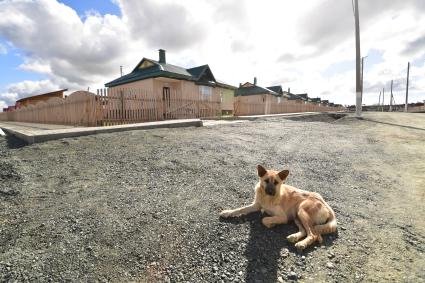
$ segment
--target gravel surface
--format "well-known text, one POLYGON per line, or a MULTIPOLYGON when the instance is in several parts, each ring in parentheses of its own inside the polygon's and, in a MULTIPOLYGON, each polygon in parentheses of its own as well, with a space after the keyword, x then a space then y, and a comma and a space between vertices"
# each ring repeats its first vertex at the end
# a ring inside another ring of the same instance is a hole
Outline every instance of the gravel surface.
POLYGON ((63 282, 121 282, 126 281, 149 282, 285 282, 289 281, 322 282, 425 282, 425 225, 423 184, 425 131, 399 128, 394 132, 395 126, 324 115, 316 118, 297 119, 272 118, 241 123, 209 123, 209 127, 135 131, 65 139, 27 146, 12 138, 0 137, 0 281, 63 282), (237 219, 221 220, 217 215, 222 209, 233 208, 250 203, 257 178, 255 164, 262 164, 269 168, 291 170, 287 183, 302 189, 319 192, 335 210, 338 221, 338 233, 325 236, 323 245, 315 245, 300 254, 285 237, 297 230, 293 223, 268 229, 261 224, 261 214, 257 213, 237 219))

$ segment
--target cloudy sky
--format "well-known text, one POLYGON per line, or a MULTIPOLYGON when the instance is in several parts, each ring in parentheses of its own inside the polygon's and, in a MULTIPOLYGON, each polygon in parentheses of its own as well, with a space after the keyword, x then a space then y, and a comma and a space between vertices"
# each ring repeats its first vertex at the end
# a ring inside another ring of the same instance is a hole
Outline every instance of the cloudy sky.
MULTIPOLYGON (((143 57, 157 59, 157 49, 162 48, 167 50, 167 63, 188 67, 209 64, 216 78, 234 85, 258 78, 258 85, 267 86, 279 84, 295 93, 307 92, 310 97, 319 97, 343 104, 355 104, 355 63, 354 18, 351 0, 307 0, 301 1, 279 0, 246 1, 240 0, 186 0, 182 1, 160 0, 87 0, 83 1, 69 0, 0 0, 0 109, 6 105, 13 105, 16 99, 60 88, 93 90, 118 77, 121 64, 125 73, 130 72, 143 57)), ((394 80, 393 90, 396 103, 404 102, 407 62, 411 61, 410 102, 425 100, 425 0, 359 0, 362 56, 366 56, 364 70, 364 103, 369 104, 377 103, 380 89, 385 88, 385 94, 389 93, 390 81, 394 80)))

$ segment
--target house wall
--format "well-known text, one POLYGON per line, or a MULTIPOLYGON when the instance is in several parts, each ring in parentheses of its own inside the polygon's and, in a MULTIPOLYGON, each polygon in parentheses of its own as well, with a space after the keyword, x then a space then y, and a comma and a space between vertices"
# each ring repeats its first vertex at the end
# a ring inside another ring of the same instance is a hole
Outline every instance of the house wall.
POLYGON ((60 93, 54 93, 52 94, 39 96, 31 97, 22 101, 18 102, 17 101, 17 106, 20 107, 31 105, 35 105, 39 102, 43 101, 47 101, 48 99, 56 97, 59 98, 63 98, 63 92, 58 92, 60 93))
POLYGON ((222 88, 218 88, 220 94, 221 100, 221 109, 223 113, 227 113, 229 114, 233 113, 234 95, 234 90, 230 89, 222 88))
POLYGON ((221 88, 198 85, 191 81, 179 80, 169 78, 159 77, 130 83, 110 88, 109 93, 113 95, 119 90, 125 89, 145 92, 150 96, 154 97, 159 105, 155 107, 161 112, 164 113, 164 119, 197 117, 209 117, 219 115, 221 111, 220 100, 220 93, 226 89, 221 88), (169 96, 166 99, 163 94, 163 88, 167 86, 170 90, 169 96))
POLYGON ((110 86, 109 91, 113 93, 114 92, 121 89, 133 89, 137 90, 141 89, 151 93, 154 93, 154 79, 152 78, 148 79, 133 82, 117 86, 111 87, 110 86))

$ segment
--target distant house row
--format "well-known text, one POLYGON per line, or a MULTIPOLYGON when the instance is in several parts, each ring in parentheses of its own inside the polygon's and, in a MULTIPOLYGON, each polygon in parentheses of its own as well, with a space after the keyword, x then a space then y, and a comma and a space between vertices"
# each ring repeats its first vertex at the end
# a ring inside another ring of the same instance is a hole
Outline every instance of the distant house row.
MULTIPOLYGON (((260 105, 259 109, 264 108, 263 114, 267 114, 267 107, 271 107, 275 104, 286 103, 283 101, 295 101, 298 103, 311 103, 315 105, 319 105, 332 107, 342 105, 335 105, 327 100, 322 100, 319 98, 312 98, 308 97, 307 93, 297 94, 290 93, 290 89, 284 92, 280 85, 267 87, 262 87, 257 84, 257 80, 255 77, 253 83, 247 82, 236 87, 216 79, 209 65, 204 65, 187 69, 166 63, 166 50, 159 49, 159 61, 143 58, 130 73, 105 84, 105 86, 111 89, 122 88, 140 88, 151 92, 155 95, 161 95, 166 104, 170 97, 170 93, 174 91, 180 93, 183 99, 195 99, 194 95, 200 94, 199 100, 214 100, 214 98, 219 97, 221 105, 221 110, 223 114, 236 114, 235 108, 242 104, 260 105)), ((262 114, 260 113, 244 113, 242 114, 262 114)))
MULTIPOLYGON (((236 87, 216 79, 209 65, 203 65, 187 69, 167 63, 166 50, 160 49, 158 61, 144 57, 130 73, 115 79, 105 84, 108 89, 108 93, 113 94, 124 90, 139 91, 150 94, 148 98, 162 101, 160 107, 155 106, 156 111, 162 111, 164 115, 158 115, 166 119, 181 117, 189 117, 196 112, 193 116, 203 116, 203 113, 213 113, 202 108, 217 107, 222 114, 248 115, 253 114, 264 114, 286 112, 319 111, 326 111, 329 107, 340 106, 318 98, 309 98, 307 93, 295 94, 285 90, 279 85, 264 87, 258 86, 256 77, 252 82, 247 82, 236 87), (321 108, 304 108, 298 106, 306 103, 311 106, 324 106, 321 108)), ((24 106, 46 100, 52 97, 63 97, 63 90, 53 92, 18 100, 16 105, 3 110, 8 111, 24 106)))

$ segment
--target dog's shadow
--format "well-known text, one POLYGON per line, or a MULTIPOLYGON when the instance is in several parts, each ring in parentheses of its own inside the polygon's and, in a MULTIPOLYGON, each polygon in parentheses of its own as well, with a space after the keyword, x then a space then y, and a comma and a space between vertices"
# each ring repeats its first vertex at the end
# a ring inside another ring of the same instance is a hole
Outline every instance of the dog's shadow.
MULTIPOLYGON (((258 212, 236 218, 220 219, 224 222, 236 225, 243 223, 249 222, 250 226, 250 233, 244 256, 248 259, 246 270, 246 278, 245 282, 277 282, 279 275, 286 279, 282 274, 278 274, 280 258, 287 258, 286 253, 302 256, 307 254, 314 250, 314 247, 319 245, 317 242, 302 252, 297 251, 293 243, 289 243, 286 238, 289 235, 298 231, 297 226, 292 222, 285 225, 278 225, 270 229, 265 227, 261 222, 263 215, 258 212)), ((330 238, 325 235, 323 245, 330 245, 335 237, 330 238)), ((287 272, 291 266, 286 266, 287 272)))

